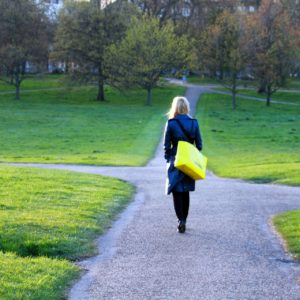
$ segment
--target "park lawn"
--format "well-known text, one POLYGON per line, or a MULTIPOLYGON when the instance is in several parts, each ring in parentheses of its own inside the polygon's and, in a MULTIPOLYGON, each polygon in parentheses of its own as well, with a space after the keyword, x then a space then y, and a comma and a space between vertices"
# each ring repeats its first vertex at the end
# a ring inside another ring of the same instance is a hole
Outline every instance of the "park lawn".
MULTIPOLYGON (((63 87, 63 80, 64 76, 62 75, 39 75, 41 76, 28 75, 28 79, 27 77, 21 84, 21 92, 22 94, 22 90, 26 90, 45 89, 59 88, 63 87)), ((14 86, 5 82, 0 80, 0 92, 14 91, 14 86)))
POLYGON ((234 113, 231 109, 231 97, 226 95, 214 94, 206 94, 201 97, 198 107, 198 112, 197 116, 200 120, 202 133, 204 142, 204 150, 208 157, 209 161, 209 168, 218 175, 226 177, 240 178, 257 182, 268 183, 277 183, 293 185, 300 185, 300 135, 299 131, 300 125, 300 116, 299 118, 300 107, 281 104, 277 104, 267 108, 264 103, 260 102, 250 101, 238 98, 238 108, 234 113))
POLYGON ((1 144, 0 153, 0 162, 33 162, 56 163, 69 163, 103 165, 119 165, 138 166, 145 165, 152 156, 159 141, 166 118, 165 114, 173 97, 184 93, 184 87, 165 86, 154 89, 153 94, 153 105, 149 107, 145 106, 146 92, 140 89, 134 89, 124 94, 114 89, 106 87, 107 102, 100 103, 94 100, 97 92, 95 87, 82 87, 81 89, 48 91, 36 93, 24 93, 20 101, 15 100, 13 95, 0 95, 0 140, 1 144))
POLYGON ((273 222, 276 228, 286 242, 288 251, 290 251, 294 257, 298 260, 300 260, 300 210, 295 210, 297 211, 291 211, 285 212, 276 216, 273 218, 273 222))
POLYGON ((20 257, 13 253, 4 253, 0 251, 0 299, 11 300, 34 300, 45 299, 49 300, 66 299, 66 287, 68 287, 73 280, 79 276, 79 268, 65 260, 61 260, 44 257, 32 258, 34 257, 20 257))
POLYGON ((217 79, 208 77, 204 77, 195 75, 189 75, 188 77, 187 75, 187 80, 189 83, 203 85, 220 85, 219 81, 217 79))
MULTIPOLYGON (((189 75, 187 78, 188 82, 193 84, 206 85, 213 85, 220 86, 221 90, 222 88, 222 83, 216 78, 203 76, 193 75, 189 75)), ((238 80, 238 85, 243 86, 255 86, 255 82, 252 80, 238 80)))
POLYGON ((287 87, 291 89, 299 89, 300 92, 300 78, 294 78, 289 80, 288 79, 287 87))
MULTIPOLYGON (((278 101, 295 103, 300 105, 300 91, 298 92, 278 91, 271 96, 271 98, 272 100, 276 100, 278 101)), ((238 90, 238 94, 260 98, 264 100, 266 100, 266 99, 265 95, 259 94, 254 90, 243 89, 239 89, 241 90, 238 90)))
POLYGON ((6 167, 2 165, 0 169, 0 250, 14 252, 20 256, 44 256, 64 258, 74 260, 84 256, 89 256, 95 253, 94 238, 104 230, 112 217, 127 203, 133 192, 133 188, 124 182, 112 178, 59 170, 50 170, 22 167, 6 167))
POLYGON ((0 299, 61 299, 73 279, 79 275, 79 268, 68 262, 96 254, 95 238, 106 229, 119 211, 126 206, 134 191, 132 186, 120 180, 102 176, 67 171, 7 166, 1 165, 0 171, 0 299))

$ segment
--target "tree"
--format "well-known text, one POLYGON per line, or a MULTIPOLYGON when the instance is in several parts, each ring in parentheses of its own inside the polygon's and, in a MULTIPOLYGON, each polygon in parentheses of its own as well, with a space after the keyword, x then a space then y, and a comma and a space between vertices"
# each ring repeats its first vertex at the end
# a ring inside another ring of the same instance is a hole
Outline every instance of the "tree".
POLYGON ((111 73, 111 78, 118 86, 125 87, 140 86, 147 91, 147 105, 152 105, 152 89, 157 85, 160 76, 162 72, 174 68, 181 70, 186 68, 189 62, 192 50, 186 36, 177 37, 174 32, 174 27, 170 22, 161 27, 158 18, 144 17, 139 19, 135 18, 132 22, 128 30, 124 39, 120 42, 111 46, 109 53, 109 59, 114 67, 111 73))
POLYGON ((33 64, 37 67, 46 61, 49 47, 48 31, 49 27, 49 21, 42 5, 38 5, 34 0, 0 0, 0 73, 1 79, 15 86, 16 94, 16 99, 20 99, 20 87, 22 82, 26 77, 25 68, 27 62, 33 64))
POLYGON ((105 53, 108 47, 114 42, 120 40, 123 36, 129 21, 128 20, 130 15, 134 10, 125 4, 121 7, 116 4, 112 4, 101 7, 104 4, 100 1, 84 2, 80 2, 68 1, 60 13, 58 28, 56 33, 53 57, 67 62, 70 78, 73 80, 83 82, 97 82, 98 89, 97 100, 101 101, 105 101, 104 88, 104 84, 107 83, 107 75, 110 66, 106 64, 105 57, 105 53))
POLYGON ((266 105, 270 106, 272 94, 277 91, 280 87, 284 86, 291 70, 293 60, 295 56, 295 52, 296 48, 293 28, 291 26, 287 12, 280 3, 269 0, 263 0, 257 13, 249 17, 248 24, 248 34, 247 34, 249 58, 249 62, 252 66, 255 77, 258 81, 259 85, 259 91, 266 94, 266 105))
POLYGON ((180 34, 184 33, 188 33, 192 34, 196 31, 197 32, 205 27, 213 16, 224 9, 234 9, 238 4, 240 0, 213 1, 209 0, 132 0, 129 1, 137 5, 146 16, 159 18, 161 25, 171 20, 176 27, 176 32, 180 34))
POLYGON ((220 82, 225 85, 225 87, 229 88, 232 94, 232 109, 235 110, 236 106, 237 81, 239 73, 243 70, 244 64, 244 54, 242 44, 243 28, 239 13, 230 13, 229 11, 225 11, 217 16, 215 23, 208 27, 203 33, 198 42, 198 55, 200 67, 210 71, 211 74, 218 75, 220 82))

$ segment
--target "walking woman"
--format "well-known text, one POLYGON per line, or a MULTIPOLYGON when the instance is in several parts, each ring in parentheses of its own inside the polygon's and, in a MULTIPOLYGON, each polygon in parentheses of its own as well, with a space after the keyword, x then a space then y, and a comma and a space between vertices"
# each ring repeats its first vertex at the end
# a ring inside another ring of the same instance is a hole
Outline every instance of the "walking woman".
POLYGON ((173 197, 175 211, 178 219, 178 226, 177 228, 179 233, 184 233, 186 228, 186 222, 189 210, 189 205, 190 199, 189 192, 194 191, 195 189, 195 181, 184 173, 174 167, 174 162, 177 150, 178 141, 186 141, 195 145, 199 151, 202 150, 202 143, 199 126, 197 120, 192 118, 189 116, 190 110, 190 106, 188 101, 185 97, 179 96, 174 98, 168 115, 169 120, 166 125, 165 131, 164 146, 165 158, 168 165, 167 183, 166 190, 167 194, 172 193, 173 197))

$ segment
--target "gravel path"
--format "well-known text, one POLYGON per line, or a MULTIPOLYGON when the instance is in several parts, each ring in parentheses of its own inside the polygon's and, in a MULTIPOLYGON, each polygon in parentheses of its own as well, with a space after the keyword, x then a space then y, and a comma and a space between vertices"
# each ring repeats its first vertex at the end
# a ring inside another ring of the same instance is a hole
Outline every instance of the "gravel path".
MULTIPOLYGON (((284 299, 293 300, 300 299, 300 286, 296 278, 300 276, 300 264, 292 261, 285 253, 270 223, 271 216, 283 211, 299 208, 300 189, 295 187, 249 183, 239 180, 225 179, 209 174, 206 180, 197 183, 196 192, 192 193, 190 214, 186 234, 177 234, 176 229, 176 220, 171 197, 164 194, 165 166, 161 143, 152 161, 145 167, 103 167, 68 165, 34 165, 41 167, 70 170, 119 177, 137 186, 137 192, 133 201, 114 224, 110 230, 97 241, 100 255, 79 263, 88 271, 70 290, 69 300, 104 299, 134 299, 138 300, 147 299, 216 299, 284 299)), ((206 88, 190 86, 186 91, 194 110, 198 97, 206 88)))

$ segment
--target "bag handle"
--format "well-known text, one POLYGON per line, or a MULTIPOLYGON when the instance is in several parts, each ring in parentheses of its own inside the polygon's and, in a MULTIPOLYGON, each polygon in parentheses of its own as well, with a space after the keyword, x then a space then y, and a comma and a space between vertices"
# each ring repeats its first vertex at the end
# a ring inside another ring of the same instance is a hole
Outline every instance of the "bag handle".
MULTIPOLYGON (((177 119, 174 119, 180 127, 183 132, 190 141, 193 141, 194 139, 189 133, 183 126, 181 122, 177 119)), ((194 126, 193 118, 192 121, 192 130, 194 126)))

